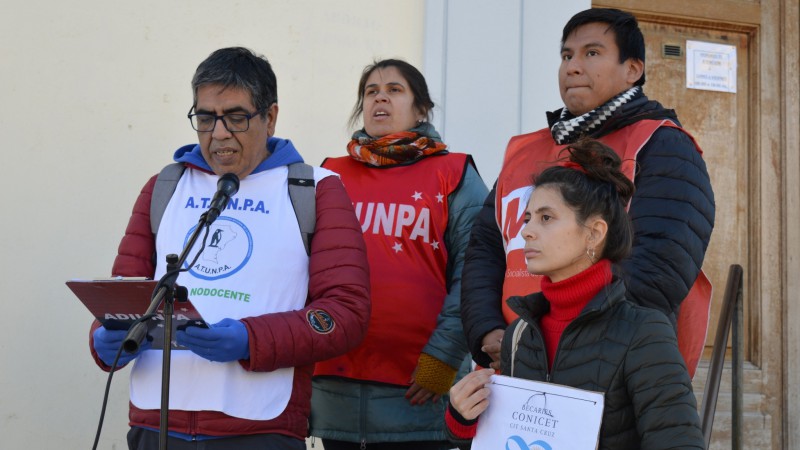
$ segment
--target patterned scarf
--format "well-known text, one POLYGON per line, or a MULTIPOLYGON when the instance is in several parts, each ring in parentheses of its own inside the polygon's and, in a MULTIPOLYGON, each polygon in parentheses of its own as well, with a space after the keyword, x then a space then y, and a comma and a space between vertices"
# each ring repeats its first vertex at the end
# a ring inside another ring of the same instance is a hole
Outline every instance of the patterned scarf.
POLYGON ((377 138, 371 137, 362 129, 355 132, 347 146, 348 154, 356 160, 374 166, 389 166, 408 162, 437 153, 447 151, 447 146, 442 142, 439 134, 430 123, 424 122, 417 126, 407 131, 392 134, 377 138))
POLYGON ((576 142, 578 138, 588 135, 594 130, 598 129, 603 123, 613 116, 614 112, 623 105, 643 95, 641 86, 636 86, 613 98, 599 107, 580 116, 570 118, 571 114, 566 108, 562 109, 560 120, 555 123, 551 129, 551 133, 556 143, 560 145, 576 142))

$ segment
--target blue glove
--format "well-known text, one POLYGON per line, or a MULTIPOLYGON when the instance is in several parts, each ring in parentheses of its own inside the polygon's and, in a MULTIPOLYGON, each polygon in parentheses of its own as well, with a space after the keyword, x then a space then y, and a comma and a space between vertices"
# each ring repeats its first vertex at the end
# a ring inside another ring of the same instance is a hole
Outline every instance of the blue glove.
MULTIPOLYGON (((107 366, 111 366, 114 361, 116 354, 127 334, 127 330, 109 330, 101 326, 93 332, 93 345, 98 356, 107 366)), ((132 355, 123 350, 117 363, 117 368, 121 367, 137 357, 144 351, 150 349, 152 345, 149 339, 145 339, 141 344, 138 351, 132 355)))
POLYGON ((176 333, 177 342, 203 358, 211 361, 222 362, 249 359, 249 339, 246 327, 243 323, 237 320, 227 318, 207 328, 191 326, 176 333))

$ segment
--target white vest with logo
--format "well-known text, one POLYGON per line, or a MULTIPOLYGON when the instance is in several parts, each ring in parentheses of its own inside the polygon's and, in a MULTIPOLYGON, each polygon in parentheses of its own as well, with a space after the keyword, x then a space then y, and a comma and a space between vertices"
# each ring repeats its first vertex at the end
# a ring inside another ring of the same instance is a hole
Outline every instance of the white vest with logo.
MULTIPOLYGON (((189 297, 208 324, 214 324, 225 318, 238 319, 272 313, 303 309, 307 298, 309 260, 304 248, 297 220, 288 193, 288 167, 282 166, 245 177, 240 183, 240 189, 210 228, 205 248, 188 272, 181 273, 176 283, 189 289, 189 297)), ((291 395, 294 368, 285 368, 270 372, 248 372, 236 361, 222 363, 209 361, 187 350, 172 350, 169 409, 190 411, 213 410, 235 417, 253 420, 268 420, 278 416, 285 409, 291 395)), ((156 247, 158 258, 155 276, 157 280, 165 271, 164 256, 170 253, 180 254, 216 190, 218 176, 187 167, 166 209, 157 234, 156 247)), ((130 378, 130 396, 133 404, 140 409, 160 409, 162 350, 148 350, 137 359, 130 378)), ((202 245, 202 232, 183 267, 188 267, 202 245)), ((314 168, 316 181, 335 174, 324 169, 314 168)))

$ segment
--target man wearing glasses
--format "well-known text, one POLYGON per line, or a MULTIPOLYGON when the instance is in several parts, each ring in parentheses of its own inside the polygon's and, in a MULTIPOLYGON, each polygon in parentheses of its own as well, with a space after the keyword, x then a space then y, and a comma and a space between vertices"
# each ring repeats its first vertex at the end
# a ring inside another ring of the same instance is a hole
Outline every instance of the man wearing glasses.
MULTIPOLYGON (((172 351, 168 448, 173 449, 222 449, 247 448, 304 449, 310 405, 312 364, 347 352, 359 343, 366 330, 369 313, 369 276, 361 229, 340 179, 326 169, 313 168, 316 203, 316 222, 310 252, 306 252, 288 190, 288 165, 303 161, 291 141, 274 137, 278 111, 275 76, 268 61, 244 48, 226 48, 213 52, 198 68, 193 79, 194 103, 188 116, 200 142, 177 149, 173 158, 185 166, 155 234, 151 229, 150 208, 156 177, 151 178, 139 195, 113 267, 113 275, 158 278, 165 273, 164 255, 177 252, 197 225, 197 219, 214 193, 220 176, 231 173, 240 178, 240 188, 211 226, 213 252, 205 251, 180 275, 177 283, 188 288, 191 299, 210 326, 206 329, 193 327, 177 332, 177 342, 188 349, 172 351)), ((136 354, 122 353, 118 367, 135 360, 131 374, 128 444, 131 449, 157 448, 159 440, 161 352, 144 343, 136 354)), ((94 323, 90 348, 97 364, 107 371, 126 332, 109 330, 94 323)), ((199 245, 189 253, 189 262, 197 255, 199 245)))

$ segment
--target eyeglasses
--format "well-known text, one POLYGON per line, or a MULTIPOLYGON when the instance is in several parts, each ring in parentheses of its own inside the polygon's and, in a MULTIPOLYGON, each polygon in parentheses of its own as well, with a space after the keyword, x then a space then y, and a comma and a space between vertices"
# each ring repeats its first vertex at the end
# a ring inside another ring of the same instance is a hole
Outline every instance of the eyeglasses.
POLYGON ((201 132, 212 132, 218 120, 222 121, 225 128, 230 132, 246 132, 249 128, 249 123, 250 119, 263 113, 265 110, 259 110, 251 114, 243 113, 234 113, 219 115, 200 113, 192 114, 191 112, 195 107, 191 108, 188 117, 194 130, 201 132))

